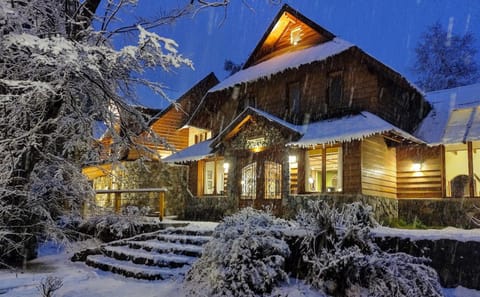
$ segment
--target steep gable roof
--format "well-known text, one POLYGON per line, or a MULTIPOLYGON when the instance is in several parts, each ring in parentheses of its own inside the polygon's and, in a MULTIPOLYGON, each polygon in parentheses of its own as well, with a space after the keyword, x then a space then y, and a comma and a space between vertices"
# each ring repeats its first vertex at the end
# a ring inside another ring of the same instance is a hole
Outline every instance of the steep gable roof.
POLYGON ((275 53, 280 53, 299 50, 306 47, 332 40, 336 35, 323 28, 300 13, 296 10, 285 4, 276 16, 245 63, 243 69, 244 69, 261 62, 271 57, 275 53))
POLYGON ((157 121, 170 111, 175 110, 183 113, 185 119, 182 121, 180 126, 174 128, 180 128, 192 113, 200 102, 207 91, 214 86, 220 82, 213 72, 211 72, 201 80, 194 85, 179 98, 175 102, 171 104, 165 109, 156 114, 149 122, 149 126, 153 125, 157 121))
POLYGON ((275 116, 263 111, 249 106, 241 113, 225 128, 221 131, 211 144, 212 147, 216 147, 223 139, 228 139, 232 137, 237 134, 241 127, 251 120, 252 116, 260 117, 270 122, 278 127, 280 127, 294 134, 299 135, 301 134, 297 129, 298 126, 294 125, 283 120, 275 116))

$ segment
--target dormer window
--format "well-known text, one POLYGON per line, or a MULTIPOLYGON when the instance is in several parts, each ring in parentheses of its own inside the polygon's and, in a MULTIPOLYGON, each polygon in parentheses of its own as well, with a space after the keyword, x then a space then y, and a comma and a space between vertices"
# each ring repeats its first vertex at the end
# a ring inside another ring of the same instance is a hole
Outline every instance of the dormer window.
POLYGON ((301 41, 303 35, 303 31, 301 27, 299 26, 291 30, 290 35, 290 43, 295 46, 301 41))

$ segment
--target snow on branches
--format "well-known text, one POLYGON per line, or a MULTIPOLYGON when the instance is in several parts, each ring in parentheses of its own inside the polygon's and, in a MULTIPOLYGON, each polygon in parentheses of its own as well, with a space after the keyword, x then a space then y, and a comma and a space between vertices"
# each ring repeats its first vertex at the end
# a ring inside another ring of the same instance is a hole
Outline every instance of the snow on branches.
POLYGON ((374 297, 387 296, 407 297, 412 296, 443 296, 438 280, 438 275, 432 268, 425 265, 426 259, 418 258, 402 253, 388 253, 381 251, 375 243, 370 233, 370 228, 376 225, 369 208, 360 203, 347 204, 338 209, 322 201, 312 201, 309 209, 300 214, 297 220, 300 226, 304 228, 308 234, 303 243, 303 252, 304 261, 310 265, 306 281, 330 296, 370 296, 374 297))
MULTIPOLYGON (((97 32, 90 25, 94 11, 85 10, 85 4, 96 8, 100 1, 54 0, 15 0, 1 3, 0 27, 0 211, 3 215, 0 220, 0 251, 5 242, 7 251, 22 250, 21 245, 8 247, 9 242, 22 242, 20 237, 1 237, 1 234, 27 234, 31 235, 51 233, 60 210, 76 214, 83 201, 92 197, 92 192, 87 180, 81 176, 81 165, 98 161, 101 147, 94 140, 93 130, 99 121, 104 122, 113 141, 112 147, 120 150, 133 144, 140 131, 149 131, 143 113, 131 105, 135 98, 135 85, 143 85, 166 97, 162 83, 150 81, 143 76, 145 69, 158 69, 165 71, 180 67, 193 68, 192 61, 182 56, 175 41, 147 31, 141 26, 136 27, 139 34, 138 44, 117 49, 112 46, 106 31, 97 32), (82 12, 87 15, 79 16, 82 12)), ((133 1, 119 1, 115 9, 107 12, 108 18, 115 19, 115 14, 133 1)), ((112 159, 119 154, 112 153, 112 159)), ((0 253, 0 263, 4 257, 0 253)))
POLYGON ((280 281, 288 279, 283 269, 285 258, 290 255, 290 250, 287 244, 283 239, 282 231, 290 225, 285 221, 274 217, 270 214, 249 208, 247 208, 227 218, 215 229, 213 240, 206 244, 202 256, 194 265, 187 275, 187 288, 190 296, 260 296, 271 292, 272 288, 280 281))

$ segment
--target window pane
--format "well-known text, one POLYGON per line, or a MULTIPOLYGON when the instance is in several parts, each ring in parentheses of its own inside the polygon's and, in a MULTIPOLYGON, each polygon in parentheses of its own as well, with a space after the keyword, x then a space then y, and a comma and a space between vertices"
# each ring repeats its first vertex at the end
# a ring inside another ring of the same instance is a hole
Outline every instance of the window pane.
POLYGON ((468 166, 467 144, 461 144, 459 145, 452 145, 446 146, 445 150, 445 154, 446 188, 448 197, 469 197, 469 185, 468 166))
POLYGON ((480 197, 480 142, 473 142, 473 165, 474 177, 473 175, 474 183, 474 196, 479 197, 480 197))
POLYGON ((307 155, 306 166, 306 192, 322 192, 322 180, 325 180, 325 192, 338 192, 342 191, 343 182, 342 159, 342 154, 341 147, 335 147, 333 148, 309 150, 307 155), (325 149, 325 172, 323 172, 323 155, 325 149))
POLYGON ((278 163, 267 161, 265 161, 265 199, 281 199, 281 191, 282 169, 282 165, 278 163))
POLYGON ((255 199, 256 197, 256 162, 255 162, 245 166, 242 170, 242 178, 241 183, 242 189, 241 198, 244 199, 255 199))
POLYGON ((342 160, 341 149, 339 146, 334 148, 328 148, 326 151, 326 192, 337 192, 342 191, 342 180, 343 176, 342 169, 342 163, 341 165, 342 160))
POLYGON ((289 158, 289 167, 290 187, 290 193, 293 194, 297 194, 298 192, 298 167, 297 156, 295 155, 290 155, 289 158))
POLYGON ((224 170, 225 172, 224 165, 224 160, 220 160, 216 162, 216 193, 219 194, 223 194, 224 192, 224 170))
POLYGON ((305 187, 307 192, 322 192, 322 157, 323 149, 317 149, 315 150, 309 150, 307 155, 306 166, 306 180, 305 178, 306 183, 305 187))
POLYGON ((205 163, 204 185, 204 194, 213 194, 214 192, 214 180, 215 162, 213 161, 209 161, 205 163))

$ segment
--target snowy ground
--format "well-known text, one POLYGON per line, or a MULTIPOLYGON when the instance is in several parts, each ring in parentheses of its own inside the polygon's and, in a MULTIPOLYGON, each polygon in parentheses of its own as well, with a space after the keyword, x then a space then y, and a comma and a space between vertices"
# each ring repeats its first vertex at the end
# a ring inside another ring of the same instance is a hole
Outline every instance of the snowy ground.
MULTIPOLYGON (((83 263, 74 263, 69 260, 73 252, 61 250, 52 245, 45 245, 40 251, 40 258, 30 262, 26 271, 16 273, 5 270, 0 270, 0 296, 21 297, 36 297, 41 296, 37 287, 41 281, 50 275, 60 277, 63 281, 63 287, 57 291, 56 297, 109 297, 113 296, 120 297, 134 296, 151 297, 174 296, 180 297, 185 295, 182 285, 182 279, 178 279, 159 281, 147 281, 131 279, 88 267, 83 263)), ((293 278, 289 283, 276 290, 273 295, 278 296, 301 297, 319 297, 323 296, 293 278)), ((453 289, 444 289, 445 297, 480 297, 480 291, 460 287, 453 289)), ((197 223, 189 225, 188 229, 209 229, 215 227, 215 223, 197 223)), ((79 244, 73 249, 80 249, 84 247, 79 244)), ((382 230, 386 233, 394 232, 390 230, 382 230)), ((92 245, 92 242, 82 243, 92 245)))

